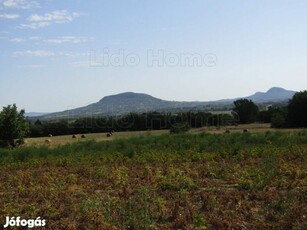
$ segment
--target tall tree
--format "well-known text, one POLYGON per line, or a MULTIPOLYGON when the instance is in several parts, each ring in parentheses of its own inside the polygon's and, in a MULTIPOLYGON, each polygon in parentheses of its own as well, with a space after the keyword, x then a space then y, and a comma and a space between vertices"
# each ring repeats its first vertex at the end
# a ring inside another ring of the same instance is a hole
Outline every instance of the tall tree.
POLYGON ((307 127, 307 90, 301 92, 297 92, 289 102, 288 107, 288 113, 287 122, 288 126, 295 127, 307 127))
POLYGON ((257 106, 253 101, 245 99, 241 99, 234 101, 235 108, 232 110, 237 113, 239 119, 239 123, 245 124, 247 123, 251 123, 256 121, 259 111, 258 107, 257 106))
POLYGON ((15 147, 23 143, 25 137, 28 131, 28 124, 24 116, 25 112, 24 110, 18 111, 16 106, 15 104, 13 105, 8 105, 7 107, 3 107, 3 109, 0 113, 0 146, 4 147, 11 146, 15 147))

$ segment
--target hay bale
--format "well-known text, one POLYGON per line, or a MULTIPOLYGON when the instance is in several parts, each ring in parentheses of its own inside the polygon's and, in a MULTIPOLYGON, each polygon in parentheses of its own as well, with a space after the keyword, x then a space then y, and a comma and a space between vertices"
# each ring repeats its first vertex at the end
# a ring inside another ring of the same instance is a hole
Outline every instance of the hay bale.
POLYGON ((106 135, 107 137, 111 137, 112 134, 111 133, 107 133, 106 135))
POLYGON ((45 142, 45 144, 51 144, 52 141, 50 139, 46 139, 45 142))
POLYGON ((248 131, 248 129, 244 129, 243 132, 243 133, 247 133, 248 131))
POLYGON ((49 133, 48 137, 52 137, 54 135, 50 134, 49 133))
POLYGON ((78 137, 76 135, 72 135, 73 140, 74 139, 78 137))
POLYGON ((85 138, 87 137, 83 134, 82 133, 81 138, 85 138))

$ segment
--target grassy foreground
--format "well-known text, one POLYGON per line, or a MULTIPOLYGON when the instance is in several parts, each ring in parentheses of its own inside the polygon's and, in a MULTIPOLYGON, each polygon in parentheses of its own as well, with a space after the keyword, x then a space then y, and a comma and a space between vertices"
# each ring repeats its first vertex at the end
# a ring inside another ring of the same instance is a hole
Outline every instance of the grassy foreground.
POLYGON ((23 147, 12 150, 0 149, 0 224, 3 225, 6 216, 20 216, 27 219, 41 217, 47 220, 47 229, 307 229, 307 174, 306 169, 307 147, 307 130, 297 132, 282 132, 214 134, 201 133, 197 134, 146 136, 98 142, 94 141, 84 141, 51 148, 47 146, 37 146, 23 147))

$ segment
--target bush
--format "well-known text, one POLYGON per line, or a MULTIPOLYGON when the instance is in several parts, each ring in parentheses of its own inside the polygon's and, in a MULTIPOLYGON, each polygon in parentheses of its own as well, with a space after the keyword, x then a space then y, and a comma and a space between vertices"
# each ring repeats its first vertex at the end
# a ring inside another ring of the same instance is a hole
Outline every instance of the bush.
POLYGON ((185 132, 189 131, 190 127, 188 123, 176 123, 172 125, 170 129, 170 133, 173 134, 185 133, 185 132))
POLYGON ((276 113, 272 115, 271 122, 271 127, 274 128, 281 128, 285 126, 286 120, 284 116, 282 116, 284 115, 280 113, 276 113))

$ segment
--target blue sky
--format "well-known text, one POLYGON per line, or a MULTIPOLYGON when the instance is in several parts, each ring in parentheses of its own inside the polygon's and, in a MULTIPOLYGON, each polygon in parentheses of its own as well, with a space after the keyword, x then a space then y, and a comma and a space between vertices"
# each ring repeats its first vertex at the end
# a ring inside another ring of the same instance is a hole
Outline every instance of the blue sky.
POLYGON ((256 91, 265 91, 274 85, 297 91, 307 89, 307 13, 307 1, 289 0, 253 0, 212 1, 206 0, 175 0, 163 1, 125 0, 94 1, 72 0, 0 0, 0 106, 16 103, 19 108, 24 108, 28 111, 51 112, 74 108, 98 101, 104 96, 129 91, 146 93, 166 100, 204 101, 250 95, 256 91))

